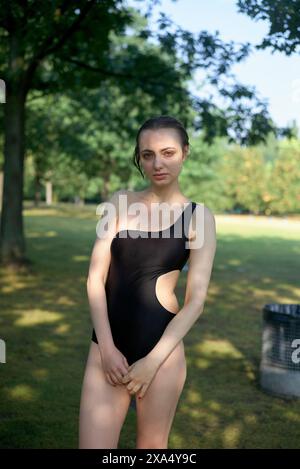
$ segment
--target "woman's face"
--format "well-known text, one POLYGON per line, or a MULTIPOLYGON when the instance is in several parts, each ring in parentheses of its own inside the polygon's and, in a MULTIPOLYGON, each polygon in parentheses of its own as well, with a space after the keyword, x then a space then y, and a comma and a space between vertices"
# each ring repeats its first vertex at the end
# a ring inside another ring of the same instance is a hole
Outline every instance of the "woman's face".
POLYGON ((140 165, 144 172, 146 177, 155 185, 164 185, 168 184, 178 177, 181 171, 183 162, 185 160, 188 150, 188 146, 186 146, 183 153, 178 134, 175 129, 158 129, 156 130, 143 130, 140 135, 139 139, 140 161, 140 165), (159 173, 165 175, 160 177, 154 176, 159 173))

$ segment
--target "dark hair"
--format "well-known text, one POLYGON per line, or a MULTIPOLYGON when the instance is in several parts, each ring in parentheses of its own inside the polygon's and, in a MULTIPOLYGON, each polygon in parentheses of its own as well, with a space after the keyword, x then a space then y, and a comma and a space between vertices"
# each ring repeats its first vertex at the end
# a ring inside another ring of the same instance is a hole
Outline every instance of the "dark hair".
POLYGON ((166 115, 162 115, 158 116, 155 116, 145 121, 138 131, 136 138, 136 143, 133 155, 133 162, 140 172, 144 178, 140 165, 139 144, 139 138, 142 131, 148 129, 153 130, 165 128, 170 128, 174 129, 178 132, 181 143, 182 149, 185 145, 189 145, 189 138, 187 133, 184 127, 180 121, 170 116, 166 115))

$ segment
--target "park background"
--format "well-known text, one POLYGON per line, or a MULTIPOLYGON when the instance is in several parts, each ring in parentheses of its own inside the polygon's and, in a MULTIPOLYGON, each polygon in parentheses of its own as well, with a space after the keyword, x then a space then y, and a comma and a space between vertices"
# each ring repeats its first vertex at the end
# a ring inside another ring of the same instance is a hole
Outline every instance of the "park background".
MULTIPOLYGON (((190 137, 190 153, 180 176, 180 189, 190 199, 208 206, 216 217, 218 244, 211 281, 203 315, 184 339, 188 368, 188 375, 170 435, 170 448, 300 448, 300 404, 298 399, 287 400, 264 393, 259 382, 263 305, 269 303, 299 303, 300 207, 300 76, 299 72, 300 30, 300 4, 299 0, 182 1, 47 1, 1 1, 0 26, 1 101, 0 108, 0 198, 1 215, 0 246, 0 337, 6 343, 6 363, 0 363, 0 448, 76 448, 80 391, 92 327, 86 292, 86 281, 90 255, 96 233, 96 206, 118 189, 142 190, 147 185, 132 162, 136 131, 146 119, 155 115, 167 114, 178 118, 186 127, 190 137)), ((135 448, 135 409, 131 407, 121 434, 120 448, 135 448)), ((176 291, 179 302, 183 303, 186 269, 181 275, 176 291)))

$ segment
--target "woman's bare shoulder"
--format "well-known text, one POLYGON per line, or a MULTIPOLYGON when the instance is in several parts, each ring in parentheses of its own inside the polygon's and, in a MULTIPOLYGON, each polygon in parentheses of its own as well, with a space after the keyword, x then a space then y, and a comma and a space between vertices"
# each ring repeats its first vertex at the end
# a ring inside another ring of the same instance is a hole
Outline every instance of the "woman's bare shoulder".
POLYGON ((202 230, 205 224, 209 226, 215 226, 215 217, 211 209, 203 203, 196 203, 196 205, 192 215, 191 220, 189 235, 189 241, 193 240, 198 232, 202 230))

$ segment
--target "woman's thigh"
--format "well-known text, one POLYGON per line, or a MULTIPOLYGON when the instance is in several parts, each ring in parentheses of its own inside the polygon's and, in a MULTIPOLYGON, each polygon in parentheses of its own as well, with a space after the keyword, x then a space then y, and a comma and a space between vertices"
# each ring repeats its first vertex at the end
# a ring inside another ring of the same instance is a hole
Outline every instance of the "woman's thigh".
POLYGON ((91 341, 83 382, 81 396, 79 422, 79 449, 90 448, 96 449, 99 448, 117 448, 120 432, 126 416, 130 403, 131 397, 125 385, 119 385, 113 386, 107 381, 102 366, 101 355, 97 344, 91 341))
POLYGON ((160 367, 148 388, 142 400, 136 397, 137 423, 137 448, 167 448, 169 434, 177 406, 186 378, 186 365, 184 345, 181 340, 174 350, 160 367))

